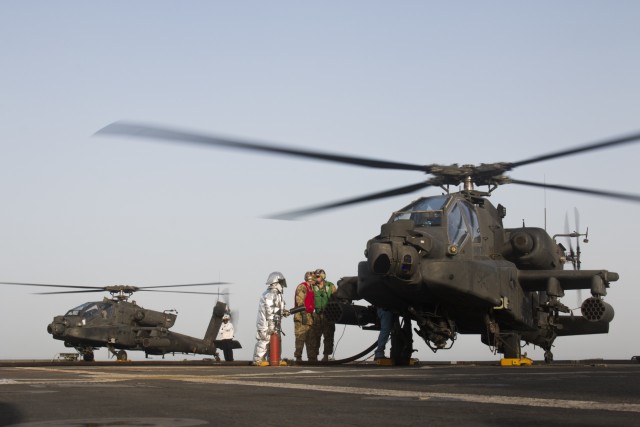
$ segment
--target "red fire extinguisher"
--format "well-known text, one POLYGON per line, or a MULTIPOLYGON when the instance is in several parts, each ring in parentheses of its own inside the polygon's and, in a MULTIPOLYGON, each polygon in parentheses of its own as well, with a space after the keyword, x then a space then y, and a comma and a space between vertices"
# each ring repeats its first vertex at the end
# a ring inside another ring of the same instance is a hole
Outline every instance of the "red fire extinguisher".
POLYGON ((270 366, 280 366, 281 358, 281 340, 280 331, 275 331, 277 332, 272 333, 270 337, 270 348, 269 352, 270 358, 270 366))

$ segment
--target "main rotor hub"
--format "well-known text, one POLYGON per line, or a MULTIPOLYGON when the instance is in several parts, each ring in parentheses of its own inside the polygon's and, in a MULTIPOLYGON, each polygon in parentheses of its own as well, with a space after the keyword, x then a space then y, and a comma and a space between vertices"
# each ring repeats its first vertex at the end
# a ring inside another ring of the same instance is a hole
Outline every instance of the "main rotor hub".
POLYGON ((483 164, 477 165, 467 164, 460 166, 458 164, 444 165, 428 165, 428 172, 434 176, 427 181, 431 185, 437 185, 442 187, 452 185, 463 185, 464 191, 471 192, 478 186, 487 186, 491 187, 489 193, 500 185, 509 183, 511 179, 502 174, 511 169, 512 165, 510 163, 498 162, 500 163, 483 164))
POLYGON ((109 292, 114 300, 118 300, 125 301, 135 292, 139 290, 139 288, 134 286, 126 285, 115 285, 111 286, 108 286, 103 289, 109 292))

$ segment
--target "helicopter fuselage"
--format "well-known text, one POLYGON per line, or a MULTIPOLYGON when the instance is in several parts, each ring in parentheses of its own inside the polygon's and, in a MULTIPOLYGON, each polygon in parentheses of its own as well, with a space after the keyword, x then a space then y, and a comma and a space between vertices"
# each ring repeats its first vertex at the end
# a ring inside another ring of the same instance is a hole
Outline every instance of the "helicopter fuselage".
MULTIPOLYGON (((119 299, 110 300, 106 298, 101 302, 88 302, 68 311, 65 315, 55 317, 52 323, 48 325, 47 330, 56 339, 64 341, 65 346, 75 348, 92 360, 92 353, 95 348, 106 347, 116 354, 114 350, 139 350, 148 355, 163 355, 169 353, 189 353, 211 355, 217 355, 215 341, 226 305, 219 302, 216 307, 204 340, 170 331, 176 320, 177 314, 167 311, 161 312, 142 308, 135 303, 119 299)), ((120 352, 118 358, 125 357, 120 352)), ((239 343, 234 347, 239 349, 239 343)))
POLYGON ((408 319, 416 321, 419 333, 433 350, 448 348, 453 342, 457 333, 481 335, 484 343, 502 350, 501 336, 514 335, 548 350, 556 336, 608 332, 608 322, 613 318, 613 309, 602 300, 610 281, 618 280, 617 274, 605 270, 577 271, 564 271, 565 252, 544 229, 530 227, 505 229, 501 221, 506 211, 502 206, 494 207, 487 199, 468 192, 450 194, 419 199, 392 215, 389 221, 381 227, 381 234, 368 241, 365 253, 367 260, 359 263, 357 281, 347 282, 341 294, 351 300, 363 299, 377 307, 387 308, 408 319), (570 311, 559 300, 567 289, 591 289, 592 297, 583 304, 595 306, 592 316, 559 316, 560 312, 570 311))

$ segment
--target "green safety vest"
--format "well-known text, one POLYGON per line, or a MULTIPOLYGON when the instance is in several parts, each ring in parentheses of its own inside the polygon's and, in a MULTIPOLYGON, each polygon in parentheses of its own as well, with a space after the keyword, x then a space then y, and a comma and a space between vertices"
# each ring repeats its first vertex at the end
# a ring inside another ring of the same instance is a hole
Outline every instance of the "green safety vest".
POLYGON ((314 299, 315 311, 319 313, 323 311, 329 300, 331 296, 332 288, 334 286, 333 283, 325 281, 325 286, 322 288, 316 285, 313 286, 314 294, 314 299))

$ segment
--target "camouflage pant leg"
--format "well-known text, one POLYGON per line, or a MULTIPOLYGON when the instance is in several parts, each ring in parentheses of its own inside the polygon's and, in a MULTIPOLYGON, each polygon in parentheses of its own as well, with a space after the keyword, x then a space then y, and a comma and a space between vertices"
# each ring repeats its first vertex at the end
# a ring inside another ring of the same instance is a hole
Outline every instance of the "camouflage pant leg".
POLYGON ((321 341, 324 337, 323 348, 323 354, 327 356, 333 354, 335 327, 335 323, 329 322, 323 313, 316 313, 314 316, 314 320, 312 336, 314 347, 314 354, 316 358, 319 353, 321 341))
POLYGON ((319 322, 316 322, 316 318, 314 316, 314 323, 310 328, 307 334, 308 341, 307 348, 307 353, 309 360, 317 360, 318 355, 319 351, 321 336, 321 326, 319 322))
POLYGON ((294 323, 295 347, 294 358, 301 358, 303 353, 304 345, 307 344, 307 357, 311 356, 310 355, 310 348, 309 344, 310 340, 310 336, 309 332, 312 326, 308 325, 302 324, 302 322, 295 321, 294 323))

